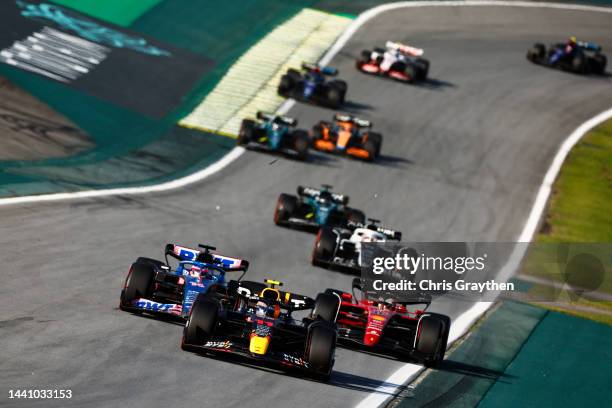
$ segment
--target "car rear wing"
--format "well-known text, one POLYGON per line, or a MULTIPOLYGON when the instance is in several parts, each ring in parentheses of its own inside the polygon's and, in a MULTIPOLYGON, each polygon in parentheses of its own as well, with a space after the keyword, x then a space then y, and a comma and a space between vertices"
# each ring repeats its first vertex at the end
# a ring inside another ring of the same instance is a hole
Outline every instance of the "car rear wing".
POLYGON ((271 121, 278 120, 284 124, 288 126, 295 127, 298 123, 297 119, 285 116, 277 115, 273 113, 264 112, 262 111, 258 111, 256 116, 258 120, 271 121))
POLYGON ((335 121, 340 122, 351 122, 357 126, 363 128, 369 128, 373 126, 372 122, 368 120, 363 119, 346 114, 340 113, 336 113, 333 118, 335 121))
POLYGON ((321 73, 321 74, 329 76, 335 76, 338 74, 338 70, 336 68, 325 66, 319 66, 319 65, 315 63, 303 62, 302 65, 302 69, 303 69, 307 71, 313 71, 319 69, 321 73))
POLYGON ((407 55, 416 57, 424 55, 424 50, 419 48, 397 42, 387 41, 385 46, 390 49, 397 50, 407 55))
POLYGON ((347 223, 347 227, 353 230, 357 228, 366 228, 380 233, 385 235, 388 239, 393 240, 401 241, 402 236, 401 232, 377 225, 375 224, 380 221, 370 219, 371 223, 369 224, 359 223, 361 222, 349 221, 347 223))
MULTIPOLYGON (((206 253, 209 249, 215 249, 211 247, 202 246, 204 251, 177 245, 175 244, 167 244, 165 249, 166 263, 169 256, 180 261, 198 261, 198 257, 202 254, 206 253)), ((243 259, 231 257, 215 253, 209 253, 213 259, 213 264, 217 265, 227 272, 240 272, 238 271, 247 272, 249 265, 249 261, 243 259)))
MULTIPOLYGON (((322 192, 322 190, 304 186, 298 186, 297 191, 298 196, 305 196, 313 198, 317 198, 322 192)), ((330 192, 333 200, 344 205, 347 205, 349 201, 349 197, 345 195, 341 194, 335 193, 330 192)), ((331 186, 324 186, 326 189, 331 188, 331 186)))
POLYGON ((602 51, 602 47, 596 43, 590 42, 579 41, 577 44, 581 47, 587 50, 595 52, 600 52, 602 51))
POLYGON ((256 300, 263 299, 277 304, 282 308, 292 311, 313 309, 315 304, 315 300, 307 296, 280 290, 276 288, 271 288, 267 285, 261 282, 251 281, 233 281, 229 281, 228 288, 229 292, 250 300, 256 300))

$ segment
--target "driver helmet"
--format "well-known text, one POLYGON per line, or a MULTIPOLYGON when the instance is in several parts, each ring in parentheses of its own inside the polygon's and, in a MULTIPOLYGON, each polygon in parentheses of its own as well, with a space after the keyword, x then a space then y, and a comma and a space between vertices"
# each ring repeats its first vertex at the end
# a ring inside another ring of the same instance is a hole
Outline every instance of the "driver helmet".
POLYGON ((568 40, 568 44, 574 45, 577 43, 577 39, 576 36, 570 36, 568 40))
POLYGON ((267 317, 278 318, 280 315, 280 305, 269 305, 264 301, 259 300, 256 305, 255 313, 257 317, 267 317))
POLYGON ((190 276, 196 278, 200 278, 202 275, 202 268, 196 265, 192 265, 188 272, 190 276))
POLYGON ((319 202, 320 202, 323 204, 327 204, 332 202, 333 200, 331 193, 328 192, 328 191, 325 191, 321 192, 318 198, 319 202))

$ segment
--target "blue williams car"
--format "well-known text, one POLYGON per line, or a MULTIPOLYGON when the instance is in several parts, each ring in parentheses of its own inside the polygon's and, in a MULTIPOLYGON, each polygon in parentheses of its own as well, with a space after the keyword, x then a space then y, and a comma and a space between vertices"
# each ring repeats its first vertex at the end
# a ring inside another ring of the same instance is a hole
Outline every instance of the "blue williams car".
POLYGON ((308 63, 302 63, 302 72, 295 69, 290 69, 282 77, 277 91, 279 95, 284 97, 312 103, 336 109, 342 106, 345 100, 347 85, 345 81, 337 80, 327 81, 326 76, 335 76, 338 72, 335 68, 329 67, 322 67, 316 64, 308 63))
POLYGON ((365 224, 366 217, 362 211, 348 207, 349 197, 344 195, 331 192, 331 186, 323 184, 321 189, 301 186, 297 187, 297 196, 283 193, 279 195, 274 215, 274 222, 280 226, 295 227, 308 230, 317 231, 321 226, 336 227, 345 227, 350 222, 365 224))
POLYGON ((265 150, 280 152, 292 155, 301 160, 306 160, 308 155, 308 147, 310 143, 307 131, 296 129, 297 123, 296 119, 264 112, 257 112, 257 120, 247 119, 243 119, 237 140, 237 144, 246 147, 254 147, 265 150))
POLYGON ((119 306, 121 310, 136 313, 144 313, 158 315, 167 315, 178 318, 187 319, 194 301, 200 293, 224 292, 227 287, 226 272, 242 272, 239 281, 246 272, 250 263, 245 260, 225 256, 211 252, 215 247, 199 245, 202 250, 198 250, 167 243, 165 250, 165 262, 147 258, 140 257, 131 265, 121 293, 119 306), (178 267, 172 269, 168 260, 168 255, 178 261, 178 267))

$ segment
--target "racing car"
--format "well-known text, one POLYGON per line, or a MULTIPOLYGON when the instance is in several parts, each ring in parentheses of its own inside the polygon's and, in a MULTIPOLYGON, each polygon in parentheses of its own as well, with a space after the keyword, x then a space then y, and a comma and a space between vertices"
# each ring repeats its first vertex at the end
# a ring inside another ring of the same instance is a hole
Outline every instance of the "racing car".
POLYGON ((442 362, 446 350, 450 327, 451 319, 447 316, 426 311, 431 302, 431 296, 424 294, 417 294, 408 302, 402 302, 391 299, 368 300, 363 293, 360 278, 353 278, 352 293, 345 292, 333 289, 326 289, 325 294, 338 294, 342 300, 337 320, 338 328, 338 343, 344 347, 370 351, 380 354, 393 356, 400 360, 413 361, 419 362, 429 367, 437 366, 442 362))
POLYGON ((338 73, 337 69, 330 67, 322 67, 316 64, 310 63, 302 63, 302 72, 293 68, 288 69, 287 73, 282 76, 278 89, 278 94, 284 97, 312 103, 333 108, 339 108, 344 102, 347 89, 346 81, 338 80, 325 81, 327 76, 334 76, 338 73))
POLYGON ((308 133, 304 130, 294 129, 297 125, 297 120, 289 117, 258 111, 256 116, 257 120, 247 119, 243 119, 237 141, 237 145, 248 146, 252 146, 273 151, 278 151, 294 155, 301 160, 306 160, 308 155, 309 139, 308 133))
POLYGON ((250 281, 231 281, 226 293, 200 294, 194 304, 184 329, 181 344, 182 350, 204 353, 229 353, 264 364, 271 364, 280 368, 300 370, 318 379, 329 380, 334 363, 337 336, 336 320, 340 303, 339 297, 332 293, 318 295, 315 300, 306 296, 279 290, 282 282, 266 279, 265 283, 250 281), (294 319, 292 312, 302 310, 312 310, 309 315, 301 320, 294 319))
POLYGON ((349 115, 343 114, 335 114, 333 118, 333 122, 321 121, 312 128, 311 135, 311 142, 314 149, 321 151, 344 154, 363 160, 372 161, 379 157, 382 144, 382 135, 370 130, 373 126, 372 122, 349 115))
POLYGON ((356 61, 356 68, 364 73, 382 76, 403 82, 410 82, 423 81, 427 79, 430 63, 427 59, 421 57, 425 50, 396 42, 388 41, 385 43, 386 49, 380 48, 374 48, 374 50, 363 50, 360 56, 356 61))
POLYGON ((197 296, 201 293, 214 292, 218 290, 224 291, 227 285, 225 276, 227 272, 243 272, 239 279, 245 274, 250 263, 245 260, 226 256, 210 252, 217 248, 206 245, 199 244, 200 250, 193 249, 173 244, 167 244, 165 248, 165 262, 143 257, 139 257, 130 267, 121 293, 119 306, 121 310, 136 313, 142 313, 154 315, 164 315, 180 319, 186 319, 197 296), (168 255, 178 261, 178 267, 174 270, 170 266, 168 255))
POLYGON ((590 42, 577 41, 572 37, 568 43, 561 43, 553 44, 547 49, 545 45, 541 43, 537 43, 527 51, 527 59, 536 64, 542 65, 582 74, 591 74, 604 75, 606 70, 607 58, 602 52, 602 48, 597 44, 590 42))
POLYGON ((276 225, 300 228, 307 230, 317 230, 322 226, 346 226, 348 222, 365 222, 365 215, 362 211, 348 207, 349 197, 345 195, 331 192, 332 185, 322 185, 321 189, 317 189, 310 187, 298 186, 297 191, 297 196, 283 193, 278 198, 274 214, 274 221, 276 225))
POLYGON ((361 244, 364 242, 385 242, 389 240, 401 241, 401 232, 382 227, 377 224, 381 221, 374 219, 368 219, 368 224, 349 221, 346 228, 338 227, 334 228, 326 227, 321 227, 316 237, 311 259, 312 264, 316 266, 327 267, 336 267, 358 273, 361 272, 362 258, 361 244))

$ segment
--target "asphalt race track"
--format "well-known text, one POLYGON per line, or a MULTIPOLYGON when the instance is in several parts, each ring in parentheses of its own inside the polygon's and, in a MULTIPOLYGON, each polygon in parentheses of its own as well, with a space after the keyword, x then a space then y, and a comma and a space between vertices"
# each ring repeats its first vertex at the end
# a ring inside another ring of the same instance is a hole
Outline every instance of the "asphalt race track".
MULTIPOLYGON (((605 51, 612 49, 612 15, 592 12, 487 6, 412 8, 383 13, 362 27, 333 61, 349 84, 349 109, 371 120, 384 137, 381 163, 372 164, 317 154, 309 164, 249 151, 225 169, 201 183, 170 193, 0 207, 0 240, 3 276, 0 288, 0 378, 3 406, 108 406, 155 407, 180 406, 299 406, 326 407, 352 406, 362 400, 403 363, 339 348, 332 383, 326 384, 179 351, 180 326, 120 312, 116 306, 128 266, 138 256, 161 258, 164 244, 175 241, 189 246, 202 242, 216 244, 220 252, 252 260, 248 279, 280 278, 291 291, 313 295, 329 286, 348 290, 351 276, 311 267, 308 261, 315 235, 276 227, 271 220, 276 198, 280 192, 294 192, 298 184, 317 186, 325 182, 351 197, 352 205, 404 232, 404 239, 430 241, 512 241, 520 233, 540 182, 561 142, 579 124, 612 105, 612 79, 584 77, 534 66, 525 60, 525 51, 534 41, 560 42, 570 35, 601 43, 605 51), (389 38, 423 47, 432 63, 429 82, 422 86, 410 86, 363 75, 354 69, 354 58, 362 49, 382 44, 389 38), (9 388, 73 389, 73 400, 19 402, 5 399, 9 388)), ((289 112, 308 128, 320 119, 331 118, 332 111, 298 104, 289 112)), ((471 305, 453 302, 433 304, 433 310, 457 316, 471 305)))

